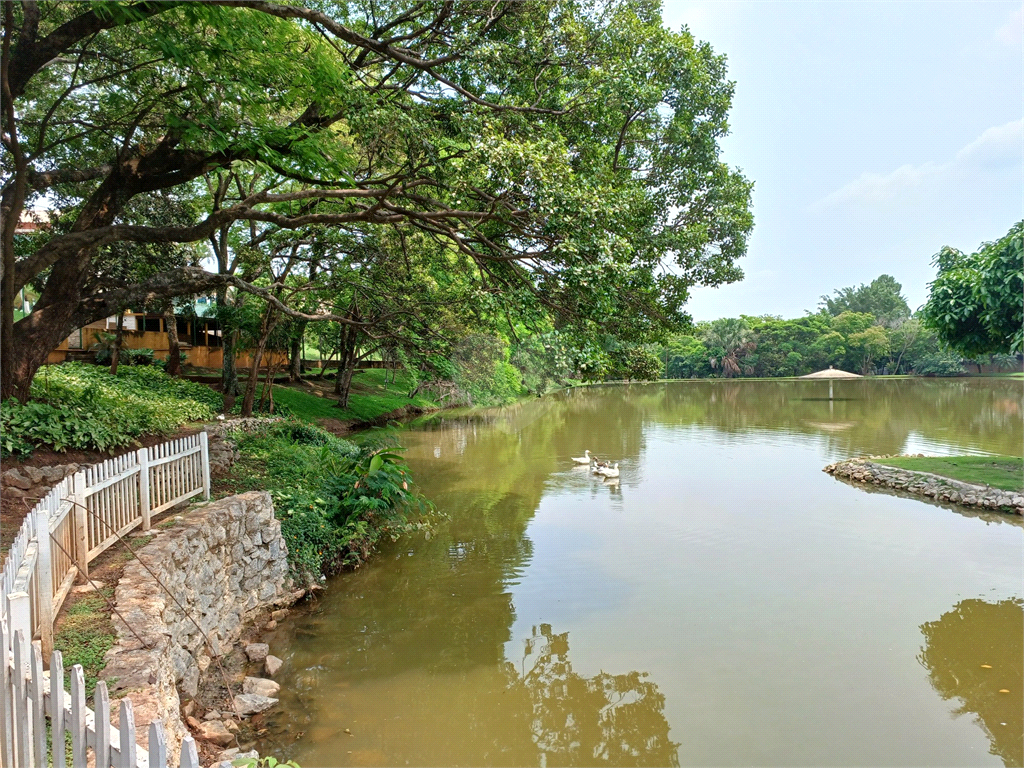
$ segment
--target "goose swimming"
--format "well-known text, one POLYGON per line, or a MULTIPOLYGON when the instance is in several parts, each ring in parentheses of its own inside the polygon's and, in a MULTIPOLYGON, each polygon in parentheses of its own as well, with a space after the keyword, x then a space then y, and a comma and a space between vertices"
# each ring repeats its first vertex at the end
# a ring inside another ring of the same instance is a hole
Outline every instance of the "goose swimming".
POLYGON ((604 467, 598 472, 606 478, 618 478, 620 473, 619 470, 619 464, 615 463, 614 467, 610 468, 604 467))

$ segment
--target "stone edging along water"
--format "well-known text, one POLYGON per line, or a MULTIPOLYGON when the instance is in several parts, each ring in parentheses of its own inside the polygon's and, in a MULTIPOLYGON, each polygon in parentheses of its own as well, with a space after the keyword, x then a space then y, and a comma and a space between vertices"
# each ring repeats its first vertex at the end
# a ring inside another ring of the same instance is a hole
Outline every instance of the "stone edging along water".
POLYGON ((114 595, 118 613, 111 616, 118 640, 107 654, 101 677, 111 682, 112 693, 123 690, 133 703, 140 742, 146 747, 149 721, 162 719, 173 765, 182 739, 188 732, 181 719, 179 690, 190 698, 195 697, 202 674, 216 674, 213 655, 227 653, 248 622, 266 609, 292 604, 303 592, 293 590, 288 576, 287 551, 269 493, 254 491, 208 503, 184 515, 177 525, 162 532, 137 552, 137 558, 126 565, 114 595))
POLYGON ((860 483, 876 485, 942 502, 994 511, 1014 513, 1024 516, 1024 493, 1007 491, 988 486, 971 484, 928 473, 898 468, 880 464, 864 458, 854 459, 833 463, 822 470, 836 477, 860 483))

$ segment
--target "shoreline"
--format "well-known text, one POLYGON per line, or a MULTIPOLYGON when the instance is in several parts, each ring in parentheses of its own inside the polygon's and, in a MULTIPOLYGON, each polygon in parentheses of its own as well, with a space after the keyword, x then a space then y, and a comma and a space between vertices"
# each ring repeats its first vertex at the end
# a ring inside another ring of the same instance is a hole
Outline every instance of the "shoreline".
POLYGON ((924 501, 952 504, 956 506, 1024 516, 1024 491, 1008 491, 990 486, 967 483, 927 472, 892 467, 872 461, 871 457, 846 460, 827 465, 822 471, 837 478, 859 484, 878 486, 905 493, 924 501))

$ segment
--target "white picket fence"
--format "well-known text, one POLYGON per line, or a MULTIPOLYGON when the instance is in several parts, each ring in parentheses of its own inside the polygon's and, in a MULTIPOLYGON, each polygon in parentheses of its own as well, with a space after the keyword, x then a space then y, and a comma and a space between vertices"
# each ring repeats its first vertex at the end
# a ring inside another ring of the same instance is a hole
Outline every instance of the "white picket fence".
MULTIPOLYGON (((204 432, 113 458, 57 483, 26 518, 9 551, 0 580, 0 651, 7 662, 0 665, 0 767, 29 768, 48 765, 45 718, 52 719, 52 766, 64 766, 64 731, 72 733, 72 766, 84 768, 87 746, 95 750, 97 768, 148 766, 166 767, 166 748, 151 748, 164 742, 162 728, 155 741, 151 727, 149 755, 136 747, 130 702, 122 701, 121 727, 117 743, 111 741, 109 706, 100 702, 106 698, 106 685, 97 685, 96 714, 85 708, 81 666, 73 667, 70 696, 63 689, 64 674, 59 652, 53 651, 53 621, 79 573, 88 574, 88 563, 137 526, 149 531, 152 516, 200 493, 209 500, 210 490, 208 435, 204 432), (42 671, 44 656, 52 659, 49 673, 42 671), (60 681, 51 694, 50 680, 60 681)), ((198 766, 193 743, 189 756, 183 744, 181 766, 198 766)))

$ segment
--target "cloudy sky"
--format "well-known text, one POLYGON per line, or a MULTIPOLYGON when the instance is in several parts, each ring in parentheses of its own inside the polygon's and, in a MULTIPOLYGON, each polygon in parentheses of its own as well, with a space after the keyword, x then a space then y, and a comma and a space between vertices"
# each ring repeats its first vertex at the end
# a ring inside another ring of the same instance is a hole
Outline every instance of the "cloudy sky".
POLYGON ((888 273, 900 280, 912 308, 924 303, 934 271, 930 259, 944 244, 972 252, 983 241, 997 239, 1024 216, 1024 8, 1020 0, 984 2, 772 2, 768 0, 665 0, 664 23, 675 30, 682 25, 728 58, 730 78, 736 82, 731 135, 723 141, 724 159, 754 180, 755 229, 743 265, 747 278, 728 287, 695 290, 688 309, 698 321, 742 314, 772 314, 793 318, 816 306, 820 295, 888 273))

